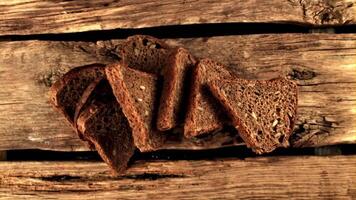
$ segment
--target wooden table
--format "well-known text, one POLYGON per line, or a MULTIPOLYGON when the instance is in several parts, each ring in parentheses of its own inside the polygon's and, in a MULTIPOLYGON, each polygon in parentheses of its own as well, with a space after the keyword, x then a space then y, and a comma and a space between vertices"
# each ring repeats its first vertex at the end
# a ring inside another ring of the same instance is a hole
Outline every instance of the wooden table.
MULTIPOLYGON (((356 22, 356 0, 340 0, 230 1, 145 1, 108 0, 102 1, 60 1, 18 0, 0 2, 0 151, 0 158, 6 160, 6 150, 35 149, 76 152, 88 150, 61 116, 52 109, 48 101, 48 89, 61 75, 74 67, 96 62, 109 63, 119 59, 116 53, 125 37, 134 34, 151 34, 161 38, 171 45, 184 46, 199 58, 210 57, 224 64, 242 77, 256 79, 272 78, 278 76, 289 76, 298 83, 300 94, 298 105, 299 114, 292 140, 292 148, 311 147, 356 143, 356 33, 334 33, 334 30, 352 30, 356 22)), ((214 157, 210 160, 136 161, 126 175, 118 178, 111 178, 105 165, 100 162, 69 161, 61 162, 54 161, 50 162, 6 161, 0 162, 0 198, 25 198, 46 199, 50 197, 61 199, 94 198, 121 198, 134 199, 138 197, 171 199, 182 198, 255 198, 270 199, 274 198, 319 199, 329 198, 356 199, 356 155, 320 157, 316 156, 267 156, 243 159, 214 157)))

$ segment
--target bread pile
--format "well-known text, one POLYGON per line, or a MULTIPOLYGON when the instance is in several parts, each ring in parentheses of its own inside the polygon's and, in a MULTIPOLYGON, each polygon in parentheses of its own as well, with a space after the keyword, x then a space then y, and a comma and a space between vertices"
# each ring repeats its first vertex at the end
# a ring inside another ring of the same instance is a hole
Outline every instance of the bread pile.
POLYGON ((120 51, 121 61, 110 65, 94 64, 75 68, 68 72, 51 87, 51 102, 66 118, 77 132, 79 137, 87 143, 90 148, 95 148, 103 159, 110 167, 115 174, 123 173, 131 156, 137 147, 141 152, 153 151, 159 149, 167 140, 170 130, 183 124, 185 138, 192 138, 213 132, 227 126, 234 126, 248 147, 259 154, 270 152, 279 147, 285 147, 289 145, 288 140, 292 132, 296 117, 297 101, 297 85, 285 78, 279 78, 271 80, 245 80, 239 78, 222 65, 210 59, 197 59, 182 47, 172 47, 157 39, 149 36, 136 35, 128 38, 120 51))

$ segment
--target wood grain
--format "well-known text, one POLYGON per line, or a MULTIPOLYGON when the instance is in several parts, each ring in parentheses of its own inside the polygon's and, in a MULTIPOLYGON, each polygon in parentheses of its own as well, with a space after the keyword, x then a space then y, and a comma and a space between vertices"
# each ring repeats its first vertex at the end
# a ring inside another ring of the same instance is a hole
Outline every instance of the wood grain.
MULTIPOLYGON (((356 34, 268 34, 263 35, 229 36, 202 38, 170 39, 166 41, 170 44, 183 46, 199 57, 210 57, 226 65, 243 78, 272 78, 278 76, 289 76, 297 81, 300 93, 298 106, 299 117, 292 140, 292 144, 299 147, 316 146, 356 142, 356 83, 356 34)), ((0 84, 2 88, 0 92, 0 149, 44 149, 68 151, 77 151, 88 150, 78 139, 62 117, 53 110, 49 104, 47 91, 52 83, 60 76, 71 68, 95 62, 109 63, 118 59, 116 53, 122 41, 118 40, 111 41, 83 42, 27 41, 11 42, 0 42, 0 84)), ((164 148, 217 148, 217 143, 210 144, 198 141, 191 144, 180 143, 179 139, 168 145, 164 148)), ((218 144, 227 143, 232 139, 229 134, 221 136, 218 144)))
POLYGON ((114 0, 95 1, 91 0, 66 1, 52 0, 45 1, 39 0, 18 0, 14 1, 4 1, 0 2, 0 35, 23 35, 51 33, 64 33, 114 29, 123 28, 139 28, 161 26, 191 24, 222 23, 246 23, 250 22, 255 23, 288 23, 319 26, 320 25, 332 25, 355 24, 356 18, 356 0, 284 0, 286 1, 274 0, 267 1, 237 0, 232 1, 228 0, 219 1, 201 0, 203 1, 184 0, 163 0, 159 1, 147 0, 137 0, 133 1, 125 0, 118 1, 114 0))
POLYGON ((299 156, 301 157, 268 157, 248 158, 244 160, 234 159, 229 159, 210 161, 165 161, 135 162, 126 175, 116 178, 111 177, 107 168, 104 163, 88 162, 0 162, 0 198, 9 199, 50 199, 143 199, 154 199, 158 198, 167 199, 351 199, 356 199, 356 156, 312 157, 299 156))

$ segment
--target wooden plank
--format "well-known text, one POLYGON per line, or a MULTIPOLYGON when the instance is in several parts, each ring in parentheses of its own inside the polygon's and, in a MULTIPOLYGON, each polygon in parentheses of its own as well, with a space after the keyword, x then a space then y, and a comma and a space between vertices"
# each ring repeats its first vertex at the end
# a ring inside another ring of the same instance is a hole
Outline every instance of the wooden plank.
POLYGON ((355 24, 356 18, 356 0, 294 0, 282 1, 278 0, 262 1, 231 0, 216 1, 204 0, 200 1, 186 0, 163 0, 159 1, 145 0, 138 0, 134 1, 124 0, 119 1, 113 0, 96 1, 92 0, 66 1, 17 0, 15 1, 4 1, 0 2, 0 35, 19 35, 53 33, 64 33, 114 29, 123 28, 140 28, 172 25, 195 24, 218 23, 288 23, 310 25, 332 25, 355 24))
MULTIPOLYGON (((295 79, 299 85, 299 115, 292 141, 294 146, 319 146, 343 143, 356 143, 356 137, 356 80, 356 52, 356 35, 352 34, 268 34, 266 35, 229 36, 203 38, 170 39, 166 41, 173 45, 181 45, 186 47, 194 54, 200 57, 210 57, 230 67, 235 73, 245 78, 269 78, 288 75, 295 79)), ((118 58, 115 52, 120 46, 120 40, 111 41, 83 42, 24 41, 14 42, 0 42, 0 84, 2 88, 0 92, 0 149, 31 149, 35 148, 55 150, 74 151, 88 150, 78 139, 62 117, 53 110, 48 102, 48 90, 50 85, 62 74, 74 67, 95 62, 109 63, 118 58)), ((217 147, 216 143, 199 146, 193 146, 200 142, 190 145, 169 144, 164 148, 196 148, 217 147)), ((224 135, 222 141, 228 141, 230 136, 224 135)))
POLYGON ((154 198, 171 199, 351 199, 356 199, 356 156, 315 157, 303 157, 266 157, 248 158, 244 160, 234 159, 229 159, 210 161, 174 161, 136 162, 128 171, 126 175, 116 178, 111 178, 107 167, 102 163, 90 162, 0 162, 0 198, 16 199, 20 198, 33 199, 106 199, 150 199, 154 198))

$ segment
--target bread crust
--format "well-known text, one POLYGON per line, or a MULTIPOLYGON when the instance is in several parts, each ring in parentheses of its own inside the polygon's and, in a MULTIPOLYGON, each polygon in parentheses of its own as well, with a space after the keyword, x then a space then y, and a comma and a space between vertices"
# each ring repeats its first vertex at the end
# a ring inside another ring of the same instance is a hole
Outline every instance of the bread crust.
MULTIPOLYGON (((62 113, 71 126, 73 126, 74 115, 75 109, 77 102, 78 101, 74 102, 73 109, 73 113, 68 113, 66 107, 70 105, 62 105, 61 100, 61 96, 68 84, 70 82, 74 79, 78 78, 82 76, 89 71, 96 70, 102 71, 102 75, 104 76, 104 69, 105 65, 103 64, 95 63, 88 65, 79 67, 72 69, 65 74, 51 86, 50 91, 50 103, 61 113, 62 113)), ((90 78, 93 80, 100 77, 95 76, 95 77, 90 78)), ((87 88, 86 87, 85 85, 83 91, 87 88)), ((77 100, 79 100, 79 99, 81 95, 80 94, 77 100)), ((88 85, 90 84, 89 82, 88 85)))
POLYGON ((186 103, 185 101, 188 97, 190 82, 191 71, 196 63, 195 59, 186 49, 182 48, 177 48, 171 55, 167 66, 163 71, 163 84, 162 91, 160 99, 158 115, 157 120, 157 127, 160 131, 164 131, 169 130, 184 122, 185 115, 181 113, 186 113, 186 103))

